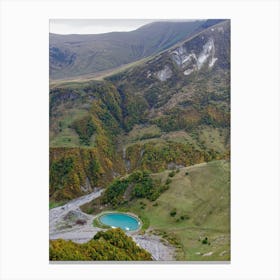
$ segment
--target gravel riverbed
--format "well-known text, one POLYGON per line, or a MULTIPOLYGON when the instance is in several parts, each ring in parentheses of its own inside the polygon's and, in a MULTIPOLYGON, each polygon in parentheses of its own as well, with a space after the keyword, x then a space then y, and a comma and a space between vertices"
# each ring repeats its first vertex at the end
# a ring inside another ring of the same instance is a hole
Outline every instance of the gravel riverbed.
MULTIPOLYGON (((49 214, 49 239, 60 239, 71 240, 77 243, 85 243, 92 239, 95 234, 102 229, 93 226, 93 221, 96 216, 86 214, 80 210, 80 206, 95 199, 101 195, 104 190, 102 189, 98 189, 89 194, 73 200, 62 206, 50 209, 49 214)), ((148 233, 142 234, 126 232, 127 235, 132 237, 135 242, 141 247, 150 252, 154 260, 161 261, 172 261, 174 258, 174 248, 161 242, 160 237, 148 233)))

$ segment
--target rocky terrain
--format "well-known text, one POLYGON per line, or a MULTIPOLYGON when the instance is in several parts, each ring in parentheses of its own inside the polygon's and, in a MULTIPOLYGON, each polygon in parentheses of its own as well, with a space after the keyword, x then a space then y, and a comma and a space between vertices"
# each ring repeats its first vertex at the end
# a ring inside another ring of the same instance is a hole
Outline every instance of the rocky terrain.
MULTIPOLYGON (((49 226, 50 224, 49 236, 50 240, 60 239, 71 240, 77 243, 85 243, 92 239, 95 234, 103 229, 93 226, 93 221, 96 216, 83 213, 79 207, 84 204, 93 200, 101 195, 103 190, 97 190, 89 194, 69 202, 62 206, 51 209, 49 213, 49 226)), ((162 243, 159 237, 151 234, 141 234, 127 232, 127 235, 131 236, 138 245, 150 252, 154 260, 162 261, 164 260, 174 260, 174 247, 162 243)))
MULTIPOLYGON (((207 21, 184 34, 176 23, 168 32, 163 30, 155 40, 155 46, 141 44, 133 49, 133 56, 128 52, 117 55, 120 49, 111 40, 112 34, 99 36, 75 36, 63 37, 51 35, 50 57, 52 74, 57 77, 55 71, 67 79, 50 83, 50 204, 55 205, 64 205, 50 210, 50 239, 62 238, 85 244, 101 229, 91 226, 96 214, 106 210, 121 209, 137 214, 145 224, 145 234, 126 233, 132 236, 136 243, 150 252, 155 260, 169 260, 174 258, 182 260, 228 260, 230 239, 229 226, 229 205, 230 113, 230 20, 207 21), (92 77, 71 79, 72 74, 78 75, 75 69, 79 66, 80 74, 93 70, 87 67, 98 64, 99 59, 105 60, 98 73, 103 66, 109 71, 100 78, 92 77), (136 61, 124 68, 116 69, 108 64, 114 58, 127 59, 126 54, 130 57, 126 62, 136 61), (92 52, 98 42, 104 44, 106 40, 106 51, 101 55, 98 50, 89 60, 88 53, 80 53, 76 50, 88 49, 92 52), (166 243, 165 239, 176 246, 176 251, 166 243), (204 237, 212 239, 202 243, 204 237), (130 176, 137 181, 129 181, 130 176), (72 56, 73 49, 78 52, 72 56), (101 197, 102 189, 106 195, 101 197), (190 228, 190 232, 183 231, 190 228), (223 235, 223 240, 218 239, 223 235)), ((135 36, 145 30, 152 36, 151 28, 162 26, 155 24, 134 32, 135 36)))

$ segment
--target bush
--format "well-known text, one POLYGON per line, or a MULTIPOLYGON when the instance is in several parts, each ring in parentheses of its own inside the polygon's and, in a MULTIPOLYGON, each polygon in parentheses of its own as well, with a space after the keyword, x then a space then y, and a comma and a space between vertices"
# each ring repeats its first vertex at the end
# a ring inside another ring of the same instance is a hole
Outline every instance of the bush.
POLYGON ((174 207, 174 209, 170 211, 170 216, 174 217, 177 213, 176 209, 174 207))
POLYGON ((189 174, 189 172, 186 172, 185 175, 188 176, 189 174))
POLYGON ((206 237, 202 240, 202 244, 208 244, 208 238, 206 237))
POLYGON ((173 181, 169 178, 168 178, 165 183, 167 185, 168 185, 173 181))
POLYGON ((94 124, 91 116, 87 116, 83 118, 82 119, 74 121, 69 127, 75 130, 78 135, 79 135, 80 140, 80 144, 89 146, 90 144, 90 139, 93 134, 96 130, 96 128, 95 124, 94 124))
POLYGON ((129 184, 129 182, 125 180, 116 179, 106 190, 102 198, 103 198, 103 203, 109 203, 113 205, 114 206, 116 206, 122 203, 123 201, 123 195, 129 184))
POLYGON ((191 218, 187 215, 183 215, 179 218, 182 220, 187 220, 191 218))
MULTIPOLYGON (((146 171, 135 171, 128 177, 124 179, 117 179, 107 188, 102 197, 102 203, 104 204, 109 203, 113 206, 118 206, 124 204, 124 193, 129 185, 132 189, 131 196, 128 200, 143 198, 149 199, 151 201, 155 201, 159 197, 161 193, 168 189, 168 186, 161 184, 159 180, 153 180, 149 173, 146 171)), ((139 206, 143 209, 145 209, 146 204, 141 201, 139 206)))
POLYGON ((76 222, 77 225, 82 225, 86 224, 86 220, 82 219, 78 219, 76 222))
POLYGON ((175 175, 175 171, 173 171, 169 173, 169 177, 174 177, 175 175))

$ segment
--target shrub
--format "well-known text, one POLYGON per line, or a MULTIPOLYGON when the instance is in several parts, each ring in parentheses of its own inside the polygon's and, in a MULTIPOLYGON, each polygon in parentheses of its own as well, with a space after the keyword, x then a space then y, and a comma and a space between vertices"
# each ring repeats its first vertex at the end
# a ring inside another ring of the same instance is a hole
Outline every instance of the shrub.
POLYGON ((89 146, 90 144, 90 139, 93 134, 96 130, 95 124, 94 124, 91 116, 87 116, 79 120, 74 121, 69 127, 75 130, 78 135, 79 135, 80 140, 80 144, 89 146))
POLYGON ((206 237, 202 240, 202 244, 208 244, 208 238, 206 237))
MULTIPOLYGON (((113 206, 117 206, 124 203, 124 194, 128 186, 132 187, 131 198, 130 196, 129 200, 143 198, 149 199, 151 201, 155 201, 159 197, 161 193, 168 189, 168 186, 161 184, 159 180, 153 180, 149 173, 145 171, 135 171, 128 177, 124 179, 117 179, 107 188, 102 197, 102 203, 104 204, 109 203, 113 206)), ((146 204, 141 201, 139 206, 143 209, 145 209, 146 204)))
POLYGON ((123 195, 128 186, 129 182, 125 180, 116 179, 106 190, 102 198, 103 198, 103 203, 110 203, 114 206, 116 206, 123 202, 123 195))
POLYGON ((82 219, 78 219, 76 222, 77 225, 82 225, 86 224, 86 220, 82 219))
POLYGON ((175 175, 175 171, 173 171, 169 173, 169 177, 174 177, 175 175))
POLYGON ((167 185, 171 183, 173 181, 169 178, 168 178, 165 183, 167 185))
POLYGON ((177 213, 176 209, 174 207, 174 209, 170 211, 170 216, 174 217, 177 213))
POLYGON ((183 215, 179 217, 181 218, 179 219, 184 220, 189 220, 191 218, 187 215, 183 215))

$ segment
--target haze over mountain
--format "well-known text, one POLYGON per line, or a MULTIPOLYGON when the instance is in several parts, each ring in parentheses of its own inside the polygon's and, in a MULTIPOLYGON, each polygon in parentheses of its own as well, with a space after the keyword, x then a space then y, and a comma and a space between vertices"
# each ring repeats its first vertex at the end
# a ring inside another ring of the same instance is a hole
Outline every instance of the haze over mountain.
POLYGON ((114 32, 101 34, 83 35, 68 35, 50 34, 50 79, 56 79, 74 77, 87 74, 92 74, 117 67, 121 65, 129 63, 154 54, 167 48, 199 31, 204 29, 217 22, 217 20, 198 20, 194 21, 181 22, 163 21, 151 23, 143 26, 133 31, 127 32, 114 32))

